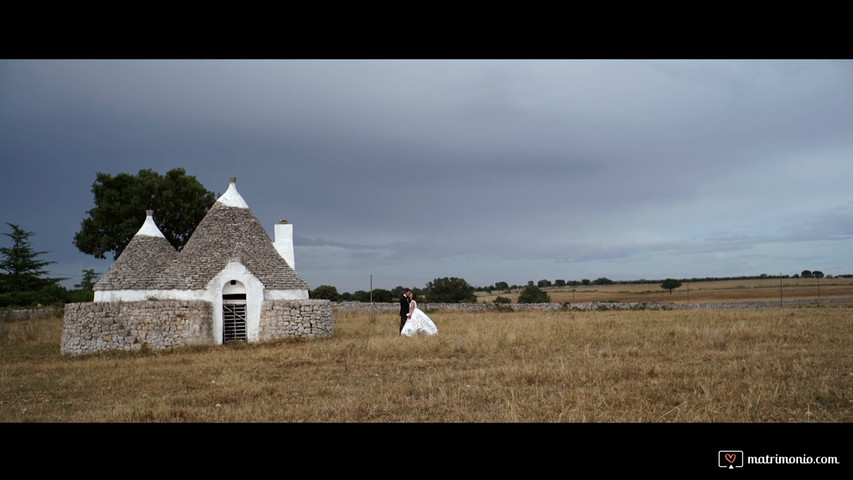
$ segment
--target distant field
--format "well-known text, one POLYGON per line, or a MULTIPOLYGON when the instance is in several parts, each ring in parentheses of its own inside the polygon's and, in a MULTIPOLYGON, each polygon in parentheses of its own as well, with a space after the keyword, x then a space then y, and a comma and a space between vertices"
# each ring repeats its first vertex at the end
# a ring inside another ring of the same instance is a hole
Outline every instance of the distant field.
MULTIPOLYGON (((662 302, 695 303, 762 301, 795 300, 823 299, 845 297, 853 297, 853 278, 825 278, 818 281, 814 279, 775 279, 716 280, 697 282, 684 282, 680 288, 673 290, 672 294, 660 287, 660 283, 645 283, 579 286, 575 287, 546 287, 542 289, 549 294, 553 303, 618 302, 662 302)), ((509 298, 515 303, 522 289, 510 291, 493 291, 489 294, 478 291, 478 303, 492 303, 498 296, 509 298)))

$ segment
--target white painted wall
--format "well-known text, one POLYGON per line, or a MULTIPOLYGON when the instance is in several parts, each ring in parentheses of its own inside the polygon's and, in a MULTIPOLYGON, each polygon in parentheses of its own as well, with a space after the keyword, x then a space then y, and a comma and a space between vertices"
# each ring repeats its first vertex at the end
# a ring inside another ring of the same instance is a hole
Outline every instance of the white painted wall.
POLYGON ((213 333, 216 344, 222 344, 223 312, 222 294, 225 288, 230 285, 231 279, 241 283, 245 286, 247 307, 246 312, 246 333, 248 342, 256 342, 259 337, 259 326, 261 303, 264 297, 264 287, 260 280, 247 270, 245 266, 238 262, 231 262, 208 283, 207 290, 207 299, 212 303, 213 313, 213 333))
MULTIPOLYGON (((201 300, 210 301, 208 290, 114 290, 110 291, 94 291, 94 302, 108 302, 158 300, 201 300)), ((309 299, 309 294, 307 290, 295 290, 264 290, 263 295, 263 300, 290 300, 309 299)))
POLYGON ((205 290, 112 290, 108 291, 94 291, 94 302, 110 302, 156 300, 209 300, 205 290))
POLYGON ((309 295, 308 290, 264 290, 264 300, 291 300, 308 299, 309 295))

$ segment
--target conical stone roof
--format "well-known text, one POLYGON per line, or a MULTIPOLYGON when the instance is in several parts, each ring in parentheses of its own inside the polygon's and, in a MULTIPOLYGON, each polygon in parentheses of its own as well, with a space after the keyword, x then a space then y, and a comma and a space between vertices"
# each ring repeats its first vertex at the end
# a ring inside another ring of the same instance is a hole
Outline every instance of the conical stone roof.
POLYGON ((153 285, 157 284, 164 270, 178 258, 178 252, 166 239, 153 220, 153 212, 149 210, 143 225, 131 240, 104 276, 94 285, 93 290, 130 290, 151 289, 153 285))
POLYGON ((238 262, 242 264, 263 283, 265 288, 275 290, 308 289, 307 283, 288 265, 275 248, 269 236, 252 212, 247 208, 232 207, 218 201, 209 211, 180 253, 180 258, 165 271, 166 283, 160 288, 173 289, 202 289, 230 262, 238 262))
POLYGON ((122 282, 120 287, 110 280, 100 289, 111 290, 121 289, 198 290, 205 289, 210 281, 231 262, 239 262, 261 281, 267 290, 308 290, 308 285, 288 264, 277 251, 266 231, 236 190, 233 176, 228 190, 214 204, 194 231, 187 243, 178 254, 163 237, 163 241, 172 250, 167 258, 161 243, 138 241, 139 250, 152 248, 150 251, 130 254, 127 260, 123 258, 137 237, 135 237, 116 262, 122 261, 122 271, 129 270, 124 277, 136 276, 139 280, 131 287, 129 282, 122 282), (148 257, 155 257, 163 263, 157 263, 148 257), (147 265, 143 262, 135 263, 137 259, 147 260, 147 265), (142 271, 150 268, 150 273, 142 271), (149 267, 153 263, 155 268, 149 267))

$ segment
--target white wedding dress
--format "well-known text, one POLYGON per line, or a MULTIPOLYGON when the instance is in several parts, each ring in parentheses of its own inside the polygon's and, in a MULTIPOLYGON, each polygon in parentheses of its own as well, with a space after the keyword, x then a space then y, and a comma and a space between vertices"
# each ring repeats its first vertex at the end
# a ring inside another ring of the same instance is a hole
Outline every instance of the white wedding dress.
POLYGON ((433 321, 421 310, 417 306, 417 302, 412 300, 410 307, 410 311, 412 311, 412 315, 406 322, 401 332, 401 335, 411 337, 419 334, 436 335, 438 332, 437 328, 433 321))

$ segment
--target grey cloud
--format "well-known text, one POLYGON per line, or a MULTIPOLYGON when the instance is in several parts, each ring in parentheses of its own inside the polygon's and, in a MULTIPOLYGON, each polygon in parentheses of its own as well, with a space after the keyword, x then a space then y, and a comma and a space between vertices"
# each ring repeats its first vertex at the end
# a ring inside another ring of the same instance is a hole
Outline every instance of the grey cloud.
POLYGON ((850 245, 849 186, 853 146, 853 61, 651 60, 388 60, 0 61, 0 151, 7 174, 18 180, 2 192, 2 220, 23 223, 66 269, 89 261, 69 244, 92 201, 89 189, 97 171, 112 173, 184 167, 212 191, 223 192, 229 176, 238 176, 238 189, 269 232, 280 218, 294 222, 297 270, 316 283, 332 284, 366 278, 366 271, 384 269, 401 283, 444 271, 458 271, 487 283, 490 275, 548 277, 568 269, 650 277, 662 270, 661 257, 672 270, 727 269, 734 276, 749 268, 741 254, 787 266, 799 253, 783 251, 785 242, 820 244, 831 264, 853 271, 853 258, 830 245, 850 245))

